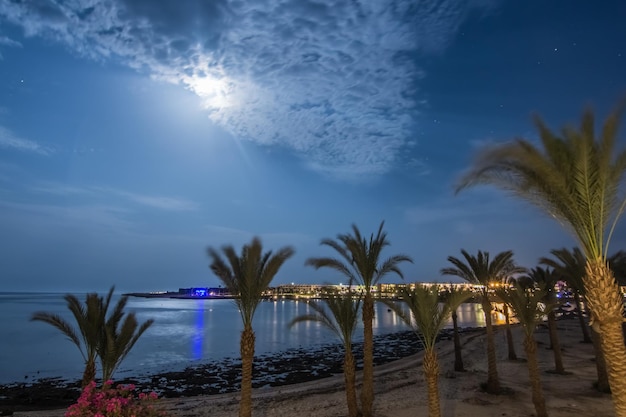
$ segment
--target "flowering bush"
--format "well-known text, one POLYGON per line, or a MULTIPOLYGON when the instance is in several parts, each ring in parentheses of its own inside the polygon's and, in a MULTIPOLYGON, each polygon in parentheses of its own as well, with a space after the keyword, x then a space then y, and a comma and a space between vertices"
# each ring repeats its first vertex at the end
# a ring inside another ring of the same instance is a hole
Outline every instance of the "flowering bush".
POLYGON ((134 394, 135 386, 131 384, 127 385, 119 385, 113 389, 113 381, 107 381, 100 390, 96 389, 96 385, 93 381, 84 388, 76 404, 69 407, 65 414, 65 417, 169 417, 165 411, 155 408, 154 405, 157 399, 157 394, 153 392, 149 394, 141 393, 135 398, 134 394))

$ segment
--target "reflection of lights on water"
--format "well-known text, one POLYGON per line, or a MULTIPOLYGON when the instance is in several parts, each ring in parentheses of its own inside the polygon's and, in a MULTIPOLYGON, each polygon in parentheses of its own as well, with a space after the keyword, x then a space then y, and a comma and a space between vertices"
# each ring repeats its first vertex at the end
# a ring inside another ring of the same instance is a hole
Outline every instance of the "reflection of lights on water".
MULTIPOLYGON (((195 330, 194 334, 192 338, 192 344, 191 348, 192 352, 192 357, 194 360, 198 360, 202 359, 203 350, 204 326, 204 309, 202 304, 198 304, 198 308, 196 312, 196 317, 194 329, 195 330)), ((203 303, 200 300, 199 303, 203 303)))

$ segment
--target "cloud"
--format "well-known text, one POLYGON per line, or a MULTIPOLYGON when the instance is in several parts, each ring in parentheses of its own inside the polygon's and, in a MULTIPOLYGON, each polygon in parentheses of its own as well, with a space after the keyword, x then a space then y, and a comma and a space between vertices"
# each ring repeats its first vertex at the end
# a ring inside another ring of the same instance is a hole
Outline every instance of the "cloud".
POLYGON ((125 218, 130 212, 115 206, 94 204, 69 206, 63 205, 28 203, 0 202, 0 210, 3 211, 3 216, 9 216, 9 212, 17 221, 26 219, 32 231, 37 230, 41 231, 59 227, 80 230, 103 230, 121 232, 131 231, 135 224, 125 218), (38 218, 42 223, 34 224, 38 218))
POLYGON ((19 42, 13 40, 5 36, 0 36, 0 46, 18 47, 22 47, 22 44, 19 42))
POLYGON ((46 147, 34 141, 15 136, 9 129, 0 126, 0 147, 12 149, 20 151, 36 153, 42 155, 49 155, 53 152, 51 148, 46 147))
MULTIPOLYGON (((13 40, 5 36, 0 36, 0 46, 15 47, 22 47, 22 43, 13 40)), ((0 60, 4 60, 2 59, 4 58, 1 52, 0 54, 0 60)))
POLYGON ((136 203, 158 209, 169 211, 194 211, 198 209, 198 205, 191 201, 185 199, 159 196, 149 196, 140 194, 117 191, 117 194, 123 196, 136 203))
POLYGON ((336 178, 351 180, 384 174, 390 170, 413 137, 415 115, 420 111, 419 82, 425 74, 418 64, 419 54, 443 52, 470 10, 490 6, 486 1, 459 2, 455 0, 407 1, 328 1, 294 0, 187 2, 136 0, 116 1, 76 0, 72 2, 20 3, 2 2, 0 16, 12 23, 22 26, 26 36, 42 36, 62 43, 78 54, 97 60, 115 58, 158 79, 181 85, 202 98, 210 119, 237 137, 264 145, 281 146, 301 157, 308 168, 336 178))
POLYGON ((166 211, 194 211, 199 209, 198 204, 190 200, 174 197, 149 195, 130 192, 123 190, 110 187, 105 187, 89 186, 87 187, 75 186, 53 182, 43 182, 32 188, 32 191, 65 196, 73 195, 76 196, 86 196, 92 198, 102 198, 104 195, 108 201, 111 196, 123 197, 122 198, 133 203, 148 207, 166 211))

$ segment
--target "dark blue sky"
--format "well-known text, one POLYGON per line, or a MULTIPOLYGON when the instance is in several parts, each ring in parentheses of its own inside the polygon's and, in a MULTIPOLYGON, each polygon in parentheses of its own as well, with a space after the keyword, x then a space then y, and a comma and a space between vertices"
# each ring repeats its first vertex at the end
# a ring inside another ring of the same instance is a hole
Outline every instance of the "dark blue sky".
MULTIPOLYGON (((455 197, 452 186, 481 146, 521 136, 536 139, 530 115, 537 112, 554 128, 577 121, 584 106, 592 105, 602 119, 626 92, 626 3, 619 1, 389 1, 171 1, 131 0, 66 2, 45 0, 0 2, 0 260, 3 290, 103 290, 114 284, 121 290, 160 290, 219 284, 208 269, 207 246, 241 245, 257 234, 269 249, 292 244, 298 253, 277 276, 275 283, 339 281, 338 275, 303 267, 306 257, 332 254, 318 241, 348 231, 353 222, 368 234, 384 219, 392 245, 386 254, 406 253, 416 260, 403 268, 408 281, 448 281, 437 272, 462 249, 496 252, 512 249, 519 263, 529 267, 552 249, 575 244, 571 237, 539 212, 492 189, 471 189, 455 197)), ((609 251, 626 248, 626 227, 621 225, 609 251)))

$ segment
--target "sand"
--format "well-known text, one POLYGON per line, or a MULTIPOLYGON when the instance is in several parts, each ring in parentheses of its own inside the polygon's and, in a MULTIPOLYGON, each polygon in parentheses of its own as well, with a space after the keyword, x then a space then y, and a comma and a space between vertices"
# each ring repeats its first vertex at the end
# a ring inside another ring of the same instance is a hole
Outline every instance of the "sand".
MULTIPOLYGON (((514 327, 514 336, 518 360, 509 362, 504 328, 495 331, 498 362, 498 371, 501 383, 511 393, 504 395, 491 395, 481 391, 480 384, 486 381, 487 370, 484 332, 465 334, 462 339, 466 372, 453 372, 453 346, 451 340, 443 340, 437 345, 441 371, 440 380, 440 394, 443 417, 498 416, 535 416, 531 396, 527 365, 522 347, 522 328, 514 327)), ((537 330, 536 336, 543 389, 550 417, 614 416, 610 394, 598 393, 593 386, 597 376, 592 345, 581 343, 582 336, 577 320, 566 319, 558 322, 559 337, 563 348, 564 367, 569 374, 561 375, 547 372, 554 368, 553 353, 549 348, 548 330, 542 326, 537 330)), ((253 417, 303 416, 330 417, 347 415, 342 375, 310 382, 273 388, 263 388, 253 391, 253 417)), ((375 367, 375 417, 427 416, 427 395, 421 367, 421 353, 394 362, 375 367)), ((179 417, 215 417, 238 416, 238 394, 224 394, 161 400, 161 405, 179 417)), ((50 410, 35 412, 18 412, 14 416, 51 417, 63 416, 64 410, 50 410)))

